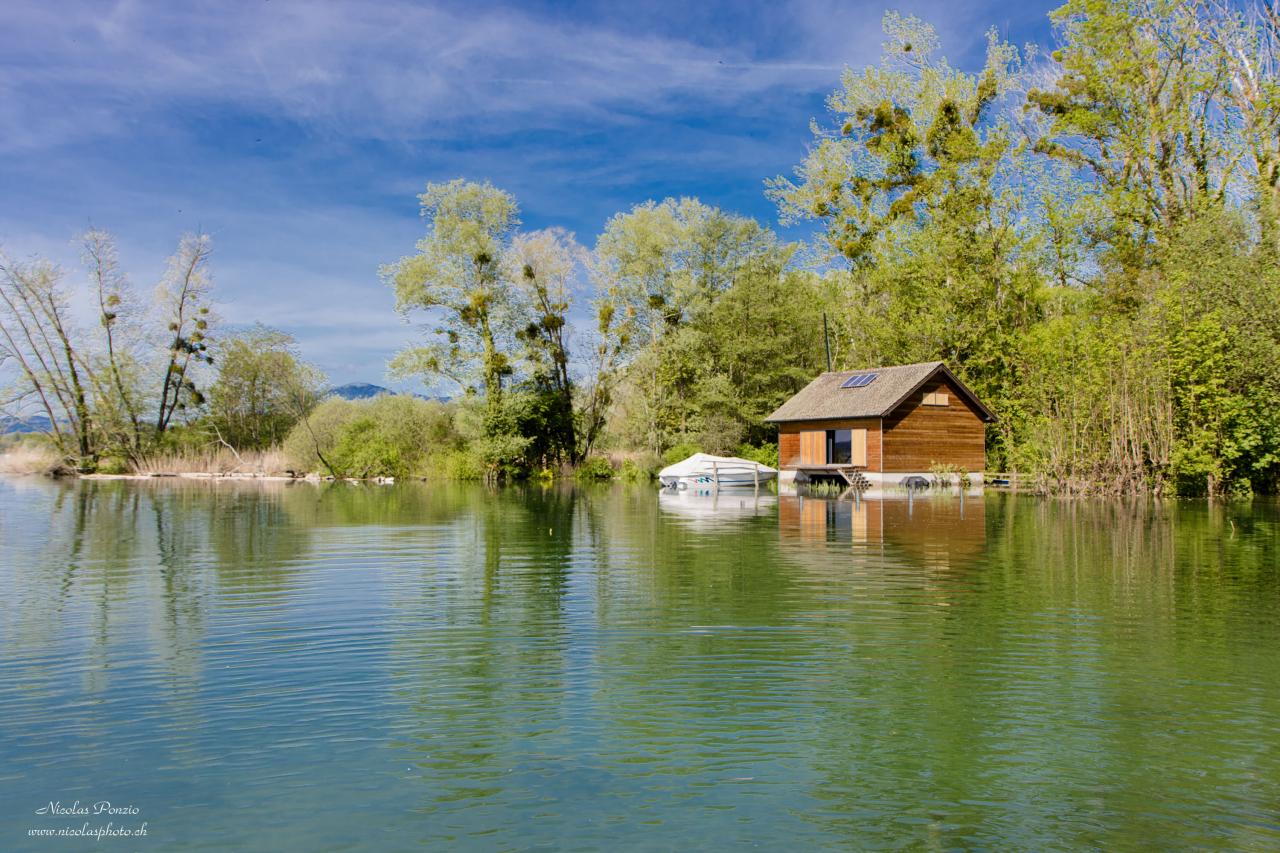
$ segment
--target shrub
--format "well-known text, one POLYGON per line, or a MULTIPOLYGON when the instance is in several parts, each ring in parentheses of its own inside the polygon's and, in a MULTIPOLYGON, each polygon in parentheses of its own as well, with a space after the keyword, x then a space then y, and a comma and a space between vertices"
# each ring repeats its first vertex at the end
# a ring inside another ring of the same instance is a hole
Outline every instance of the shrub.
POLYGON ((586 460, 579 465, 575 472, 575 479, 584 482, 601 482, 613 479, 615 471, 607 458, 596 456, 586 460))
POLYGON ((479 481, 485 477, 485 466, 473 450, 459 447, 431 452, 418 472, 427 478, 434 479, 461 481, 479 481))
POLYGON ((332 397, 318 406, 308 419, 295 426, 285 441, 284 450, 297 470, 325 472, 321 454, 333 466, 335 475, 359 477, 391 476, 402 477, 420 473, 430 467, 429 458, 432 453, 456 448, 459 442, 453 427, 452 408, 444 404, 404 395, 384 395, 365 401, 347 401, 332 397))
POLYGON ((330 397, 317 406, 306 419, 294 426, 284 441, 283 447, 286 457, 295 470, 307 472, 334 473, 324 469, 319 455, 327 456, 337 447, 343 428, 358 416, 362 404, 336 397, 330 397))
POLYGON ((736 455, 742 458, 757 462, 772 467, 776 467, 778 463, 778 447, 776 443, 765 442, 758 446, 743 444, 736 449, 736 455))
POLYGON ((663 460, 666 465, 674 464, 696 453, 701 452, 699 447, 689 442, 681 442, 668 449, 663 455, 663 460))
POLYGON ((116 475, 126 474, 130 472, 131 466, 127 459, 120 457, 113 456, 101 459, 97 465, 96 472, 101 474, 116 475))
POLYGON ((403 447, 384 431, 383 425, 371 417, 363 416, 346 425, 342 431, 340 439, 328 460, 345 476, 360 478, 383 477, 405 477, 411 471, 405 454, 413 452, 410 448, 403 447))
POLYGON ((700 445, 708 452, 717 455, 729 455, 744 441, 746 430, 739 419, 723 414, 713 413, 704 416, 701 430, 698 435, 700 445))
POLYGON ((622 463, 618 475, 620 479, 626 482, 651 482, 656 478, 659 467, 655 458, 648 461, 652 464, 644 464, 628 457, 622 463))
POLYGON ((502 479, 517 479, 527 475, 529 469, 526 460, 526 455, 531 441, 528 437, 508 434, 483 436, 472 443, 471 448, 473 453, 482 465, 486 476, 502 479))

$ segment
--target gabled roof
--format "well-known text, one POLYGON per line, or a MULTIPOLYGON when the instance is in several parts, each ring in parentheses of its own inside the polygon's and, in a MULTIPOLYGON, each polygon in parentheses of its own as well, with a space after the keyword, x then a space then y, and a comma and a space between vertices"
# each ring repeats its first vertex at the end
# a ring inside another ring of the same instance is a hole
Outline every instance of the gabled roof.
POLYGON ((766 422, 774 422, 887 417, 912 394, 939 373, 943 374, 974 407, 984 421, 995 422, 995 416, 941 361, 916 364, 871 368, 854 371, 830 372, 821 374, 766 418, 766 422), (876 379, 864 387, 842 388, 843 383, 854 375, 876 373, 876 379))

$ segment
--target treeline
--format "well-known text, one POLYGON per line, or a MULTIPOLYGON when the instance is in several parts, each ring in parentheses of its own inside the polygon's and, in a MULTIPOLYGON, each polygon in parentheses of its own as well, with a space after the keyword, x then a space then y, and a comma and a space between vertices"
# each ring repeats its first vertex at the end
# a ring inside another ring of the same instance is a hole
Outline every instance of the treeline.
POLYGON ((888 14, 884 56, 876 66, 846 72, 796 174, 767 182, 785 223, 817 222, 819 235, 808 247, 782 246, 767 228, 688 199, 641 205, 612 219, 582 262, 592 280, 597 327, 584 349, 593 365, 581 390, 563 374, 566 285, 555 303, 534 298, 549 269, 562 270, 572 252, 561 235, 539 235, 557 246, 558 267, 521 255, 514 200, 488 185, 434 185, 422 198, 429 231, 418 252, 388 270, 403 310, 427 309, 439 322, 436 341, 401 358, 402 370, 455 378, 487 401, 486 429, 494 459, 535 451, 574 461, 601 445, 655 455, 675 445, 723 451, 770 439, 761 417, 822 367, 824 312, 836 368, 944 359, 1001 417, 989 432, 989 468, 1035 473, 1050 489, 1220 495, 1280 486, 1280 268, 1276 261, 1280 204, 1280 15, 1274 5, 1249 8, 1213 3, 1074 0, 1051 15, 1060 46, 1047 58, 988 35, 985 63, 971 74, 941 58, 935 31, 918 19, 888 14))
POLYGON ((886 52, 880 66, 847 73, 828 103, 835 122, 822 128, 793 178, 769 182, 785 220, 815 220, 824 226, 823 250, 849 267, 839 321, 842 365, 945 359, 1001 416, 989 435, 990 466, 1037 473, 1056 489, 1211 494, 1277 489, 1280 473, 1280 268, 1277 264, 1277 222, 1280 215, 1280 17, 1274 4, 1246 9, 1227 3, 1072 0, 1051 15, 1059 45, 1049 58, 1017 50, 989 33, 985 65, 974 75, 956 70, 938 55, 935 32, 915 19, 886 15, 886 52))
POLYGON ((845 72, 795 174, 765 182, 785 224, 810 223, 815 237, 806 245, 785 244, 765 225, 690 199, 647 202, 612 217, 589 248, 561 230, 524 231, 516 199, 490 184, 457 181, 429 185, 421 200, 426 229, 414 252, 382 270, 402 314, 425 323, 425 339, 395 357, 392 373, 448 387, 449 405, 408 399, 317 404, 322 383, 279 333, 256 329, 241 347, 214 339, 207 297, 207 240, 185 239, 149 311, 127 291, 102 236, 85 238, 100 324, 75 336, 58 275, 49 265, 3 263, 3 353, 21 376, 7 404, 48 413, 60 452, 84 468, 107 455, 133 459, 182 432, 238 448, 284 443, 293 466, 338 476, 402 475, 513 477, 578 468, 603 473, 602 453, 641 471, 694 449, 769 457, 774 433, 761 419, 831 361, 836 369, 942 359, 1000 416, 988 433, 989 469, 1024 471, 1063 491, 1217 495, 1278 490, 1280 474, 1280 12, 1272 5, 1073 0, 1052 14, 1057 48, 1047 56, 988 34, 985 62, 972 74, 949 65, 930 26, 914 18, 886 14, 884 54, 877 65, 845 72))

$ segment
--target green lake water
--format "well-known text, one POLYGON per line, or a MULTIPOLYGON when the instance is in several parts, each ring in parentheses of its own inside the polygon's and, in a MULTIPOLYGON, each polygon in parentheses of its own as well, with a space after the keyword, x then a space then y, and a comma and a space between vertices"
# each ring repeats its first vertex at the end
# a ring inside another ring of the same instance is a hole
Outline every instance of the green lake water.
POLYGON ((851 502, 769 497, 663 498, 643 487, 485 489, 477 486, 0 480, 0 850, 670 850, 725 849, 1267 850, 1280 848, 1280 508, 1265 499, 1243 504, 1067 502, 997 494, 851 502), (147 837, 48 838, 29 831, 106 826, 147 827, 147 837), (76 804, 136 808, 114 816, 47 813, 76 804))

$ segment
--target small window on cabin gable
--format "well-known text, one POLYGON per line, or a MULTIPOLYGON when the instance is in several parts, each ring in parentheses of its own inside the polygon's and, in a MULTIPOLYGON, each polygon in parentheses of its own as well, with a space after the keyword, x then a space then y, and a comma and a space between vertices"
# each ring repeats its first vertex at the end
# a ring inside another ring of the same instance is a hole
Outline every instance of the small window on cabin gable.
POLYGON ((932 392, 926 392, 923 396, 923 405, 945 407, 949 405, 949 393, 942 391, 936 391, 932 392))

